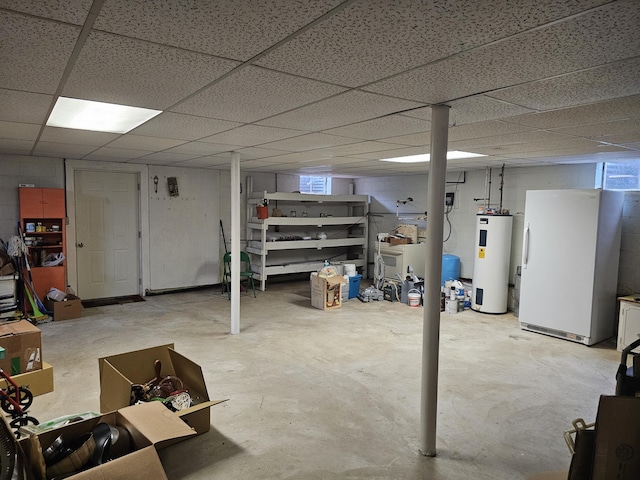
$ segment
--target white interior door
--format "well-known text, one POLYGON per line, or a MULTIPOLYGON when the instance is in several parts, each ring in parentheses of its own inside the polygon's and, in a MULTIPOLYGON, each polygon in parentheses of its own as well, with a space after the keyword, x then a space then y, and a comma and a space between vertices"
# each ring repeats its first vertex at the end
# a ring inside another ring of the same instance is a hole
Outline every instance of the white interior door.
POLYGON ((139 232, 137 173, 127 173, 77 170, 75 174, 76 239, 78 294, 82 299, 91 299, 139 294, 139 232))

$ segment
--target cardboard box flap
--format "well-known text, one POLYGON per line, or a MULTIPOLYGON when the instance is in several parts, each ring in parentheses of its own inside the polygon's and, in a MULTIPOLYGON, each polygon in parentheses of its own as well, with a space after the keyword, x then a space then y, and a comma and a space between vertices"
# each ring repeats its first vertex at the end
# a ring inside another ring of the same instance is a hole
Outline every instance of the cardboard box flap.
POLYGON ((327 277, 325 279, 328 285, 333 286, 347 283, 347 280, 342 276, 337 275, 339 276, 327 277))
POLYGON ((178 417, 192 413, 209 408, 220 403, 228 401, 228 398, 223 400, 219 400, 207 401, 194 405, 187 410, 174 412, 178 417))
MULTIPOLYGON (((146 383, 155 377, 154 362, 156 359, 161 361, 162 365, 161 375, 176 374, 170 370, 172 363, 169 350, 174 348, 174 344, 169 344, 160 346, 119 354, 107 356, 99 359, 100 366, 106 361, 110 364, 126 378, 132 383, 137 384, 146 383)), ((101 380, 102 382, 102 366, 100 369, 101 380)))
POLYGON ((165 443, 172 442, 177 439, 181 440, 187 437, 195 436, 196 432, 192 429, 170 410, 166 406, 159 402, 151 402, 122 408, 117 412, 141 433, 153 444, 158 448, 162 448, 165 443))
POLYGON ((37 333, 41 330, 27 321, 18 320, 20 321, 7 321, 2 323, 2 331, 0 334, 0 338, 4 337, 8 337, 18 335, 25 333, 37 333))
MULTIPOLYGON (((201 366, 173 350, 171 346, 168 350, 173 366, 174 375, 180 378, 193 397, 198 396, 202 399, 209 399, 209 398, 201 366), (204 391, 194 391, 194 386, 199 386, 198 389, 204 391)), ((161 371, 162 375, 166 375, 165 371, 161 371)))
POLYGON ((149 446, 131 453, 127 455, 105 463, 98 468, 93 468, 77 474, 73 476, 73 480, 122 480, 141 479, 168 480, 155 448, 149 446))
POLYGON ((109 390, 101 390, 100 397, 100 412, 107 412, 114 411, 123 406, 131 404, 131 383, 107 361, 103 361, 100 365, 100 372, 101 384, 105 384, 109 385, 109 390))

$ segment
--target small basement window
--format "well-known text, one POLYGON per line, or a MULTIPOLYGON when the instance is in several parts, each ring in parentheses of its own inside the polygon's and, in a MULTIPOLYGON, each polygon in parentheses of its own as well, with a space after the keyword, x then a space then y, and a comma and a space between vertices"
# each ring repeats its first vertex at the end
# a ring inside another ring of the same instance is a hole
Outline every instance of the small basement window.
POLYGON ((309 176, 300 176, 299 187, 301 193, 314 194, 322 194, 331 195, 331 177, 309 176))
POLYGON ((602 188, 608 190, 640 191, 640 160, 629 160, 618 162, 605 162, 603 170, 602 188))

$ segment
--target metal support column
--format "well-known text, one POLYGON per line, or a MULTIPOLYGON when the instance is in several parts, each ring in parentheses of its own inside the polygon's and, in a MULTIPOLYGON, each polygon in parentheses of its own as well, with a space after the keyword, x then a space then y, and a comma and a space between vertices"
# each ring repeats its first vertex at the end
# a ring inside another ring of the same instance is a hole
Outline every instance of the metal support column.
POLYGON ((232 151, 231 156, 231 266, 231 278, 230 282, 231 302, 230 334, 240 334, 240 226, 240 207, 241 203, 240 192, 240 154, 232 151))
POLYGON ((444 208, 447 156, 449 106, 432 106, 431 137, 431 150, 428 180, 426 253, 424 306, 423 313, 423 342, 421 388, 420 451, 424 456, 436 457, 436 434, 440 319, 440 302, 443 242, 444 208))

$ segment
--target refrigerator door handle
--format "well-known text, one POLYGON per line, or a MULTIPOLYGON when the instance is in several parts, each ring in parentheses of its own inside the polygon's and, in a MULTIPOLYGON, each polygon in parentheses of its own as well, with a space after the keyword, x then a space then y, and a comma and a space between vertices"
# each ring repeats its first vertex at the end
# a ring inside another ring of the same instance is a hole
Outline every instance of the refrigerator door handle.
POLYGON ((529 252, 529 239, 530 225, 528 222, 525 226, 524 235, 523 249, 522 256, 522 268, 527 268, 529 252))

